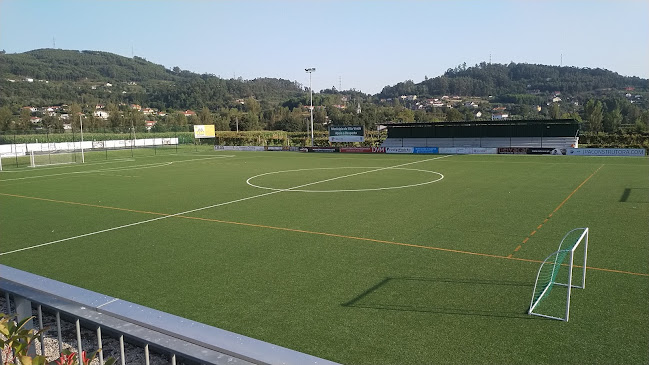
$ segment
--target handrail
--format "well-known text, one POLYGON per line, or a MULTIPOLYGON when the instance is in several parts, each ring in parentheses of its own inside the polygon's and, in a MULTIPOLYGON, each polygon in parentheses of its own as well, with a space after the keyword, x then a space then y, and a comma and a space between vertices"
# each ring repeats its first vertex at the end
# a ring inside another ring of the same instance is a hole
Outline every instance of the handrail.
POLYGON ((201 323, 126 301, 13 268, 0 264, 0 291, 11 294, 15 297, 23 298, 69 317, 79 319, 84 326, 100 327, 103 333, 108 332, 123 336, 131 342, 139 344, 149 345, 165 353, 192 361, 209 364, 337 364, 330 361, 201 323))

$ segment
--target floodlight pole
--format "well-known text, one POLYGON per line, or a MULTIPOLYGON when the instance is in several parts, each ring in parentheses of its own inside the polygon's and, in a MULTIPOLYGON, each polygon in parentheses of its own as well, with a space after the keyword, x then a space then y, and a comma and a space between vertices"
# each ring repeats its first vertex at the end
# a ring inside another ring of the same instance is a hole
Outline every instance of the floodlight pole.
POLYGON ((85 163, 85 159, 83 145, 83 127, 82 116, 81 114, 79 115, 80 121, 80 129, 81 141, 80 148, 81 146, 81 151, 82 163, 85 163))
POLYGON ((313 100, 312 79, 312 73, 317 69, 313 68, 306 68, 305 71, 310 74, 309 75, 309 79, 310 83, 309 82, 310 96, 310 108, 311 130, 311 147, 315 146, 314 145, 314 132, 313 111, 313 100))

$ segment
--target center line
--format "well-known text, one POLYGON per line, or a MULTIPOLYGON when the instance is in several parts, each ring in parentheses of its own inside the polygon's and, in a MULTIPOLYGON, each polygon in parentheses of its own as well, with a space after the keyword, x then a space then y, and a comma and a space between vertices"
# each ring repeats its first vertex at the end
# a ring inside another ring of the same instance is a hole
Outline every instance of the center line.
POLYGON ((262 197, 317 184, 354 176, 385 170, 433 160, 449 157, 451 155, 447 155, 438 157, 417 161, 391 166, 340 176, 323 180, 300 185, 286 189, 278 190, 243 198, 221 203, 164 216, 154 218, 132 223, 80 235, 57 240, 1 253, 0 256, 32 249, 67 241, 113 231, 142 224, 187 214, 226 205, 262 197))

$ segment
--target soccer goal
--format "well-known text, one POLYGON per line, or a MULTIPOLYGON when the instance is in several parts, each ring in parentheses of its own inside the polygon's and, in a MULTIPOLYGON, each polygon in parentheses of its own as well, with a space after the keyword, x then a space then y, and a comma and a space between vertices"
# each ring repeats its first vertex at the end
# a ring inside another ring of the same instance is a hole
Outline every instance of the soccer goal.
POLYGON ((47 152, 31 151, 30 156, 30 166, 35 167, 51 165, 68 164, 82 162, 82 159, 78 152, 74 151, 56 152, 47 152))
POLYGON ((557 320, 568 321, 572 288, 585 288, 589 228, 576 228, 567 233, 562 239, 558 250, 547 257, 540 266, 536 279, 532 298, 529 309, 528 314, 557 320), (573 284, 573 272, 576 253, 583 256, 583 264, 581 268, 580 283, 573 284), (551 291, 556 286, 563 287, 565 291, 565 298, 564 293, 551 291))

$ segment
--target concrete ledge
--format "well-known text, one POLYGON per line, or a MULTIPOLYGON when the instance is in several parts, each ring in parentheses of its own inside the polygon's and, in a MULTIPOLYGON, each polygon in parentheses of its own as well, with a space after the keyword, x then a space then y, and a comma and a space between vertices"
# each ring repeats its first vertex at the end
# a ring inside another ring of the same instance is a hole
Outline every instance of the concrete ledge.
POLYGON ((105 330, 123 334, 138 343, 146 343, 170 353, 199 362, 211 364, 294 364, 298 365, 319 364, 336 364, 336 363, 201 323, 126 301, 60 282, 0 264, 0 290, 20 296, 72 317, 78 318, 83 322, 100 326, 105 330))

